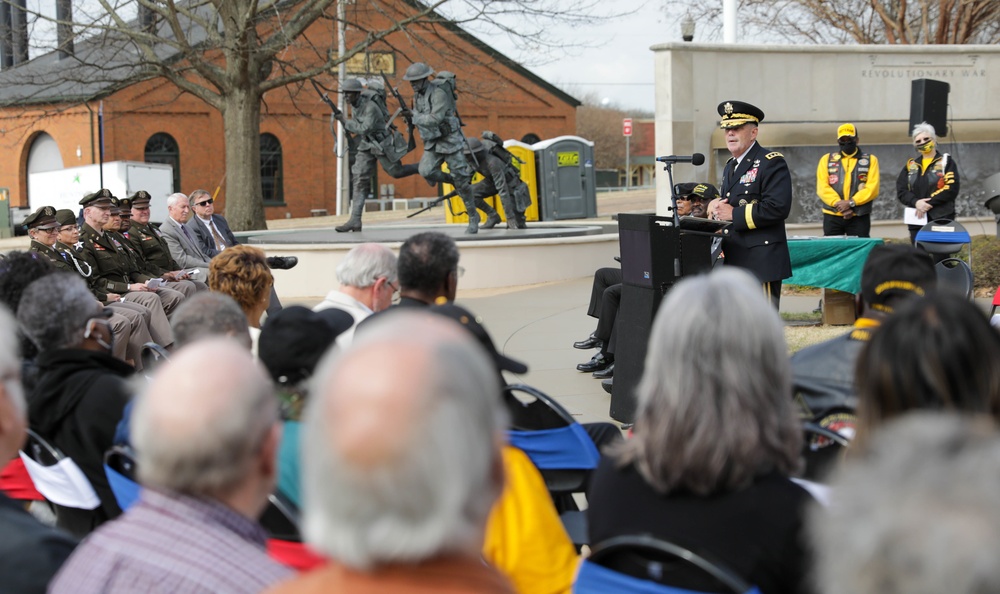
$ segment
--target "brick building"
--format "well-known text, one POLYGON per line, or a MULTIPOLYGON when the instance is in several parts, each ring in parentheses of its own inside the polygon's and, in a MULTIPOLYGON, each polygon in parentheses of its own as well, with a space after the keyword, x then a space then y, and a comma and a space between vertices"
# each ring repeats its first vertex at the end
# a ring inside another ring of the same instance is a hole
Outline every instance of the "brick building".
MULTIPOLYGON (((183 93, 160 77, 128 85, 81 81, 42 88, 27 97, 19 81, 40 75, 55 76, 72 63, 53 52, 0 71, 0 187, 9 188, 12 207, 45 204, 44 197, 28 197, 28 173, 98 163, 98 105, 103 101, 104 127, 104 161, 143 161, 171 163, 175 169, 175 190, 187 193, 199 187, 213 192, 221 183, 220 206, 225 211, 224 133, 221 114, 190 94, 183 93)), ((458 74, 459 103, 467 136, 477 136, 484 130, 491 130, 506 138, 538 140, 575 132, 577 101, 450 22, 440 22, 392 34, 350 62, 348 76, 375 77, 384 69, 409 102, 413 94, 401 78, 408 64, 422 60, 438 70, 450 70, 458 74)), ((312 209, 336 210, 336 160, 333 155, 334 140, 329 127, 329 110, 308 85, 271 90, 265 95, 261 121, 261 166, 266 218, 307 217, 312 209)), ((348 19, 375 31, 415 9, 407 0, 396 0, 397 15, 378 12, 361 3, 350 4, 348 19)), ((393 182, 397 197, 427 197, 437 192, 417 176, 397 181, 382 174, 380 183, 393 182)), ((333 24, 321 18, 306 33, 316 44, 336 47, 333 24)), ((292 45, 282 59, 293 63, 302 48, 292 45)), ((403 160, 416 163, 422 152, 419 148, 403 160)), ((347 47, 362 33, 347 31, 347 47)), ((335 88, 335 74, 320 81, 335 88)), ((76 42, 76 52, 86 47, 86 40, 76 42)), ((394 98, 389 98, 390 110, 396 107, 394 98)))

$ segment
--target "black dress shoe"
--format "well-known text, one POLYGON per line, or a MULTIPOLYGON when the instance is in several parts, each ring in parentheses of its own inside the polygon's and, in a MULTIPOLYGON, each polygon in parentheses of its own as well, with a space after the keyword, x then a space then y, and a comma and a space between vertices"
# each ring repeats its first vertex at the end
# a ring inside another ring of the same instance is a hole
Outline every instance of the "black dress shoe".
POLYGON ((592 372, 602 370, 613 364, 613 360, 606 357, 603 353, 600 352, 593 356, 591 360, 585 363, 578 364, 576 368, 580 371, 585 372, 592 372))
POLYGON ((613 386, 613 377, 608 379, 603 379, 601 382, 602 389, 608 394, 612 394, 613 386))
POLYGON ((290 269, 296 266, 298 262, 298 258, 293 256, 272 256, 266 258, 266 262, 271 269, 280 269, 285 270, 290 269))
POLYGON ((587 350, 585 349, 601 348, 603 345, 603 341, 592 334, 588 338, 582 341, 575 342, 573 345, 574 348, 587 350))
POLYGON ((597 371, 592 374, 594 378, 600 379, 604 379, 613 378, 614 363, 606 367, 605 369, 597 371))

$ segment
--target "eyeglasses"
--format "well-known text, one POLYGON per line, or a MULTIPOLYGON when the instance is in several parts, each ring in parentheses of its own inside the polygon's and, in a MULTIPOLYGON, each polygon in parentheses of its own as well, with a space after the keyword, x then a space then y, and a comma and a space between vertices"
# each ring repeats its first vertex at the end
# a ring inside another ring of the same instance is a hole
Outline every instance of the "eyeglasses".
POLYGON ((59 229, 58 227, 54 227, 50 228, 46 228, 44 229, 40 228, 36 228, 35 230, 40 233, 45 233, 47 234, 52 233, 56 233, 60 230, 59 229))
POLYGON ((197 203, 194 203, 194 206, 203 206, 210 205, 214 203, 214 199, 211 198, 197 203))

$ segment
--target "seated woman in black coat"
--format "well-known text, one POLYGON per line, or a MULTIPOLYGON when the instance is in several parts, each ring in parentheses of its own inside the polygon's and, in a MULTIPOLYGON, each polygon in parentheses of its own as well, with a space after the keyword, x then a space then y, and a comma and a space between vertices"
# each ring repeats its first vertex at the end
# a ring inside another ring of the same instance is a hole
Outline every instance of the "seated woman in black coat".
MULTIPOLYGON (((590 542, 594 545, 615 536, 652 534, 722 563, 764 594, 807 592, 808 564, 803 535, 803 511, 813 498, 789 477, 798 470, 802 435, 790 398, 790 374, 782 323, 755 280, 742 270, 725 268, 711 274, 686 279, 673 288, 661 306, 652 329, 643 378, 638 388, 639 401, 633 437, 603 458, 588 492, 590 542)), ((670 581, 670 585, 708 592, 713 586, 696 574, 683 574, 670 581)))

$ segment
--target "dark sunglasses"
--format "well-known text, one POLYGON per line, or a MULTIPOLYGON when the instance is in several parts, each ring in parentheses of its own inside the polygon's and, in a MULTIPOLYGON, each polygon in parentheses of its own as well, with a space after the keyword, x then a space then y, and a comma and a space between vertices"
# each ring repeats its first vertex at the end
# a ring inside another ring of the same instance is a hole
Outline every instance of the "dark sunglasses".
POLYGON ((210 199, 193 204, 196 206, 201 206, 210 205, 214 203, 214 199, 210 198, 210 199))

